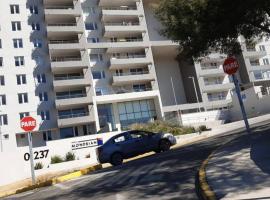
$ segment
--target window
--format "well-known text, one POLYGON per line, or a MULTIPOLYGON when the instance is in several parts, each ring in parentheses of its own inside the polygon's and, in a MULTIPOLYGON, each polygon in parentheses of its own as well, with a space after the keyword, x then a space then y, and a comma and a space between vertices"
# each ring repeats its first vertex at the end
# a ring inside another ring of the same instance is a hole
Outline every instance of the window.
POLYGON ((259 45, 260 52, 261 51, 266 51, 265 46, 263 45, 259 45))
POLYGON ((42 46, 42 40, 40 39, 34 39, 33 41, 34 47, 41 48, 42 46))
POLYGON ((126 141, 126 137, 123 135, 116 137, 114 140, 115 143, 118 143, 126 141))
POLYGON ((268 58, 267 58, 263 59, 264 66, 265 65, 269 65, 269 61, 268 58))
POLYGON ((87 38, 87 41, 90 43, 99 43, 99 38, 95 37, 93 38, 87 38))
POLYGON ((46 83, 46 78, 45 74, 39 74, 38 73, 37 78, 38 83, 46 83))
POLYGON ((105 77, 105 72, 103 71, 93 71, 92 73, 93 79, 104 79, 105 77))
POLYGON ((0 95, 0 105, 6 105, 6 95, 0 95))
POLYGON ((40 114, 42 120, 50 120, 50 115, 49 111, 41 111, 40 114))
POLYGON ((90 61, 91 65, 93 65, 97 63, 98 62, 104 61, 103 60, 103 55, 101 54, 90 54, 90 61))
POLYGON ((95 14, 96 12, 95 8, 93 7, 84 7, 83 9, 83 13, 90 14, 95 14))
POLYGON ((32 23, 32 30, 35 31, 35 30, 39 31, 40 29, 40 24, 38 23, 32 23))
POLYGON ((19 113, 20 120, 25 117, 30 115, 29 112, 21 112, 23 113, 19 113))
POLYGON ((23 43, 22 39, 13 39, 13 44, 14 48, 23 48, 23 43))
POLYGON ((43 93, 39 93, 39 99, 41 102, 44 101, 48 101, 48 96, 47 92, 41 92, 43 93))
POLYGON ((15 65, 16 66, 24 66, 24 57, 22 56, 16 56, 14 57, 15 65))
POLYGON ((44 62, 43 61, 42 57, 38 56, 35 56, 31 59, 35 60, 36 64, 36 65, 40 65, 44 62))
POLYGON ((95 88, 96 92, 96 96, 102 96, 103 94, 102 88, 95 88))
POLYGON ((3 57, 0 57, 0 67, 3 67, 3 57))
POLYGON ((2 40, 0 38, 0 48, 2 48, 2 40))
POLYGON ((0 123, 1 127, 3 125, 8 125, 8 118, 6 114, 2 115, 0 115, 0 123))
POLYGON ((87 126, 85 125, 83 125, 83 133, 84 135, 88 135, 87 131, 88 133, 87 129, 87 126))
POLYGON ((19 14, 20 13, 19 6, 20 5, 10 5, 10 10, 11 14, 19 14))
POLYGON ((60 128, 60 137, 61 139, 74 137, 74 135, 73 130, 74 132, 73 127, 69 127, 67 128, 60 128))
POLYGON ((85 29, 88 30, 97 30, 97 24, 93 22, 91 23, 85 23, 85 29))
POLYGON ((120 122, 122 127, 126 127, 131 124, 136 123, 145 123, 149 121, 149 120, 156 119, 156 114, 155 105, 153 100, 142 100, 140 101, 135 101, 122 103, 118 103, 118 107, 120 122))
POLYGON ((28 94, 26 93, 19 93, 18 96, 18 100, 19 104, 28 103, 28 94))
POLYGON ((17 79, 17 85, 27 84, 26 83, 26 75, 24 74, 20 75, 16 75, 17 79))
POLYGON ((4 76, 0 76, 0 85, 4 86, 5 85, 5 81, 4 76))
POLYGON ((38 7, 33 5, 32 4, 29 8, 31 14, 38 14, 38 7))
POLYGON ((134 84, 133 86, 133 90, 137 92, 144 91, 148 90, 147 89, 145 84, 134 84))
POLYGON ((15 22, 11 22, 12 26, 12 31, 21 31, 21 22, 17 21, 15 22))
POLYGON ((51 131, 44 131, 43 134, 43 140, 46 141, 51 141, 52 140, 52 136, 51 131))

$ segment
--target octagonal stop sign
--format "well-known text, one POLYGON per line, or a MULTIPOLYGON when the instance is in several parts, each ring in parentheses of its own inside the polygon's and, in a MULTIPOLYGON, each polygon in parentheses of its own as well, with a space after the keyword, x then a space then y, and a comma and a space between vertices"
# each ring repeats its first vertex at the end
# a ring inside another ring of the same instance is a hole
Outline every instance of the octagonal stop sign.
POLYGON ((239 64, 235 58, 234 57, 230 57, 228 58, 224 61, 223 68, 224 72, 230 75, 234 74, 235 73, 236 73, 239 68, 239 64))
POLYGON ((22 118, 20 122, 20 125, 23 130, 27 132, 33 131, 35 129, 36 125, 36 121, 33 117, 29 116, 22 118))

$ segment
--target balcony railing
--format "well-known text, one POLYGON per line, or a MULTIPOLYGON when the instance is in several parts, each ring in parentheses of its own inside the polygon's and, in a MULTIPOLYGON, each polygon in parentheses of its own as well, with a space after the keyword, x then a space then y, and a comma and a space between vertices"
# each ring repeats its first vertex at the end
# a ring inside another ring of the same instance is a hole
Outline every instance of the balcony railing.
POLYGON ((58 119, 64 119, 75 118, 89 116, 89 113, 87 112, 83 112, 85 113, 77 113, 65 115, 58 115, 58 119))
POLYGON ((127 89, 121 88, 117 89, 105 88, 101 88, 101 91, 97 91, 96 89, 96 95, 99 96, 109 95, 118 94, 133 93, 142 92, 151 91, 154 89, 150 88, 145 88, 131 89, 127 89))
POLYGON ((52 59, 51 57, 51 62, 59 62, 74 61, 81 61, 81 57, 53 57, 52 59))
POLYGON ((139 71, 141 72, 136 72, 122 73, 114 73, 114 76, 120 77, 123 76, 127 76, 138 75, 149 74, 149 71, 139 71))
POLYGON ((79 43, 79 41, 77 40, 49 40, 49 44, 64 44, 75 43, 79 43))
POLYGON ((202 70, 206 70, 217 69, 221 69, 221 67, 219 66, 213 66, 207 65, 209 66, 203 66, 202 64, 201 68, 202 70))
POLYGON ((84 79, 84 76, 79 76, 65 75, 67 76, 55 77, 54 78, 55 81, 66 80, 82 79, 84 79))
POLYGON ((65 26, 67 26, 74 27, 72 26, 76 27, 77 25, 77 23, 48 23, 47 26, 61 26, 59 27, 65 26))
POLYGON ((45 6, 45 9, 74 9, 74 6, 72 5, 68 6, 45 6))
POLYGON ((144 58, 147 56, 144 54, 138 54, 136 55, 125 55, 124 57, 124 55, 112 57, 111 59, 124 59, 139 58, 144 58))
POLYGON ((217 101, 226 100, 226 97, 219 96, 217 97, 210 97, 212 98, 208 97, 209 102, 210 101, 217 101))
POLYGON ((137 7, 121 6, 123 7, 102 7, 102 10, 137 10, 137 7))
POLYGON ((107 26, 137 26, 141 24, 138 22, 104 22, 104 25, 107 26))
POLYGON ((58 100, 66 99, 79 98, 88 96, 84 93, 80 94, 75 94, 61 95, 57 95, 56 98, 58 100))

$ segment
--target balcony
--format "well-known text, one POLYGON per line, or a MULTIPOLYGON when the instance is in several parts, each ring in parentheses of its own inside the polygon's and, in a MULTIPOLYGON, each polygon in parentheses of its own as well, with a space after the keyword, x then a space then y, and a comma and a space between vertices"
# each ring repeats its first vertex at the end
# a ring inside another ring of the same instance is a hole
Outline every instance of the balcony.
POLYGON ((225 83, 221 82, 222 83, 217 83, 213 82, 212 84, 211 82, 207 84, 206 83, 203 89, 204 92, 215 92, 224 91, 228 91, 234 88, 234 84, 232 83, 227 83, 229 82, 225 83))
POLYGON ((49 50, 53 50, 57 49, 56 50, 62 49, 66 50, 64 49, 80 49, 82 48, 80 44, 79 45, 79 40, 49 40, 48 42, 49 50))
POLYGON ((77 56, 70 56, 66 57, 52 57, 51 60, 51 67, 53 72, 57 72, 69 70, 74 70, 88 68, 88 67, 87 63, 83 61, 81 57, 77 56))
POLYGON ((119 75, 114 75, 113 78, 113 85, 115 86, 120 85, 124 85, 134 83, 141 83, 148 82, 156 80, 155 79, 154 75, 149 73, 150 72, 143 72, 139 73, 136 73, 138 74, 132 73, 126 73, 119 75))
POLYGON ((136 17, 136 19, 139 15, 139 13, 137 9, 136 5, 134 6, 128 6, 110 7, 102 7, 102 21, 107 21, 112 20, 123 19, 132 18, 136 17))
POLYGON ((89 80, 83 76, 67 76, 65 77, 59 77, 55 78, 53 82, 54 88, 57 92, 57 90, 61 90, 67 88, 71 88, 85 86, 90 86, 90 80, 89 80))
POLYGON ((142 38, 132 39, 118 39, 113 41, 109 40, 102 41, 97 43, 92 43, 91 44, 92 40, 91 38, 88 38, 88 48, 95 49, 100 49, 105 48, 107 49, 107 53, 119 52, 127 52, 131 50, 140 51, 138 50, 144 49, 147 47, 149 47, 149 43, 145 42, 142 38))
POLYGON ((101 6, 106 6, 108 7, 114 5, 123 5, 123 2, 127 3, 131 4, 129 3, 135 3, 140 1, 138 0, 124 0, 126 1, 120 0, 113 0, 113 2, 112 4, 112 0, 98 0, 98 5, 101 6))
POLYGON ((143 65, 148 65, 152 63, 150 59, 143 54, 139 54, 137 55, 126 56, 112 57, 110 60, 110 69, 119 69, 135 67, 139 67, 143 65))
POLYGON ((64 23, 47 23, 47 31, 49 36, 54 35, 60 35, 64 33, 83 33, 83 26, 79 25, 79 23, 71 23, 68 22, 64 23))
POLYGON ((45 5, 44 8, 44 10, 46 17, 51 17, 51 18, 55 17, 56 18, 60 16, 58 15, 62 16, 65 15, 80 16, 81 14, 79 7, 79 6, 74 7, 73 5, 45 5))
POLYGON ((59 109, 66 109, 73 106, 86 105, 90 105, 92 102, 92 98, 86 94, 82 93, 83 94, 76 94, 60 95, 56 95, 56 101, 55 99, 56 108, 59 109))
POLYGON ((159 92, 158 90, 154 90, 150 87, 142 89, 130 89, 120 88, 116 89, 108 88, 102 88, 102 90, 95 98, 97 103, 99 104, 112 103, 128 101, 140 100, 145 99, 156 98, 159 96, 159 92))
POLYGON ((259 51, 254 48, 248 48, 247 46, 246 51, 243 51, 243 56, 247 58, 254 58, 252 59, 256 58, 260 58, 267 55, 266 51, 261 50, 259 51))
POLYGON ((69 127, 72 126, 81 125, 93 122, 94 121, 93 116, 89 115, 91 114, 87 112, 81 112, 83 113, 70 114, 66 115, 62 115, 58 116, 58 121, 57 119, 58 125, 59 128, 65 127, 69 127))
POLYGON ((147 30, 145 30, 146 28, 139 24, 141 23, 138 22, 104 22, 104 37, 115 37, 120 35, 126 34, 124 35, 131 34, 137 34, 145 32, 147 30))

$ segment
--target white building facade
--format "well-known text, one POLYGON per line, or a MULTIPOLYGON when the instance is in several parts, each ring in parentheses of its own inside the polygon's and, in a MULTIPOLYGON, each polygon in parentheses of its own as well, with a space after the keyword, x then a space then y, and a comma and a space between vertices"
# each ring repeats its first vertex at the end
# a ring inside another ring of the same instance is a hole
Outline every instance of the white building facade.
MULTIPOLYGON (((84 136, 100 133, 120 131, 126 128, 131 124, 169 118, 179 112, 184 113, 209 111, 229 108, 232 102, 231 93, 234 87, 231 79, 223 73, 222 64, 226 56, 216 54, 212 54, 198 63, 181 63, 176 60, 178 45, 158 34, 161 26, 155 17, 153 9, 159 1, 153 0, 60 0, 7 0, 0 2, 1 15, 0 20, 0 99, 1 147, 2 151, 11 151, 17 148, 27 146, 27 139, 20 127, 20 118, 30 115, 36 119, 38 123, 33 139, 34 147, 45 146, 47 141, 84 136)), ((243 53, 244 68, 249 74, 246 78, 246 83, 264 81, 266 86, 269 78, 269 42, 264 40, 263 44, 258 44, 253 52, 248 51, 243 53)))

